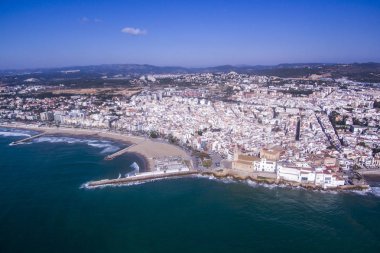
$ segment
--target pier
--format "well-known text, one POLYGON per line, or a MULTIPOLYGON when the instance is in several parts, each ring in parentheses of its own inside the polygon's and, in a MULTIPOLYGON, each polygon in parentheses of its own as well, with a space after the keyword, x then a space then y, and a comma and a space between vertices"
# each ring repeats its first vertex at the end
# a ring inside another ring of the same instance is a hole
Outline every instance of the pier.
POLYGON ((138 143, 135 143, 127 147, 116 152, 105 157, 105 160, 112 160, 117 157, 124 154, 125 153, 132 150, 132 152, 137 150, 135 149, 137 149, 142 146, 142 144, 147 140, 143 140, 138 143))
POLYGON ((200 173, 197 171, 191 170, 188 170, 184 171, 172 172, 168 173, 164 171, 156 173, 152 172, 148 173, 142 173, 135 176, 126 177, 126 178, 111 179, 107 179, 96 181, 89 182, 86 186, 89 188, 92 188, 106 186, 119 185, 131 183, 136 182, 142 182, 152 180, 168 178, 179 177, 194 175, 200 173))
POLYGON ((134 144, 130 146, 120 150, 116 152, 105 157, 105 160, 111 160, 119 156, 124 154, 124 153, 128 152, 128 150, 138 144, 134 144))
POLYGON ((9 144, 12 145, 16 145, 25 143, 30 141, 34 139, 42 136, 46 134, 45 133, 42 133, 35 135, 21 140, 15 141, 9 144))

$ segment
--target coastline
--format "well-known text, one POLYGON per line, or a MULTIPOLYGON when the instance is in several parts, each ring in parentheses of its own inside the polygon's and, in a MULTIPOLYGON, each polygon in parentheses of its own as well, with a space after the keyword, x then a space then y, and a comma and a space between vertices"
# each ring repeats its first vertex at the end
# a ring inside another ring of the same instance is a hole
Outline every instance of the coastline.
POLYGON ((261 178, 255 177, 249 174, 244 175, 236 173, 232 171, 228 170, 220 170, 216 171, 205 171, 198 174, 204 176, 210 176, 214 177, 218 179, 226 179, 224 178, 235 180, 239 182, 249 180, 259 184, 267 185, 286 186, 290 187, 295 188, 299 187, 307 190, 330 191, 342 192, 345 191, 362 191, 364 192, 369 190, 372 188, 368 185, 346 185, 333 188, 324 188, 316 185, 308 184, 304 184, 295 182, 287 181, 281 181, 276 179, 268 178, 261 178))
POLYGON ((367 183, 372 186, 380 186, 380 174, 363 174, 363 176, 367 183))
MULTIPOLYGON (((184 159, 191 159, 186 152, 178 147, 168 143, 159 142, 143 137, 128 135, 120 133, 97 129, 86 129, 61 127, 57 128, 51 127, 41 126, 30 124, 0 124, 0 127, 18 129, 31 130, 49 135, 89 137, 106 139, 125 144, 131 147, 127 152, 127 153, 136 155, 142 162, 144 167, 144 171, 151 171, 154 166, 154 159, 160 157, 181 154, 181 150, 184 159)), ((243 181, 250 180, 259 184, 295 187, 300 187, 304 189, 326 191, 367 191, 372 188, 368 185, 349 185, 333 188, 327 188, 325 189, 319 186, 308 184, 304 184, 288 181, 280 181, 274 178, 258 177, 247 173, 243 173, 229 169, 220 169, 218 170, 209 170, 199 171, 192 175, 207 176, 211 176, 217 179, 230 179, 238 181, 243 181)), ((122 185, 124 184, 117 179, 112 179, 113 183, 106 185, 122 185)))
POLYGON ((328 192, 337 192, 335 193, 344 192, 358 192, 369 193, 373 192, 371 186, 367 185, 347 185, 334 188, 324 188, 319 186, 308 184, 304 184, 287 181, 279 181, 267 178, 260 178, 260 179, 250 176, 243 176, 226 172, 214 171, 190 171, 188 172, 179 174, 179 173, 168 174, 164 176, 151 176, 136 178, 105 179, 94 181, 90 181, 82 185, 82 188, 91 189, 120 186, 128 186, 132 184, 149 182, 173 178, 174 179, 189 177, 207 178, 222 181, 226 179, 239 183, 252 182, 265 187, 271 186, 276 187, 288 187, 294 189, 302 189, 311 191, 328 192))
POLYGON ((49 135, 77 136, 99 138, 107 139, 127 145, 129 147, 127 153, 133 154, 139 157, 143 162, 146 171, 151 171, 154 167, 156 158, 160 158, 168 156, 179 156, 186 160, 190 160, 190 156, 185 151, 178 147, 168 143, 154 141, 150 139, 142 137, 107 131, 108 130, 75 128, 61 127, 57 128, 44 126, 39 126, 35 124, 22 124, 24 123, 8 124, 0 123, 0 127, 18 129, 31 130, 49 135))

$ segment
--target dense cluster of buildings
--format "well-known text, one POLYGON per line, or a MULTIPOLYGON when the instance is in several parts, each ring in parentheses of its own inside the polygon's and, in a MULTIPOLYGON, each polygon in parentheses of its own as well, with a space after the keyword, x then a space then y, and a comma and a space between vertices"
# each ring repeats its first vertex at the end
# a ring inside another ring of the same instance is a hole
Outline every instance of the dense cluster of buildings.
MULTIPOLYGON (((314 184, 327 187, 345 184, 345 172, 350 171, 356 166, 364 168, 379 168, 380 158, 376 153, 380 146, 380 135, 379 130, 380 112, 375 101, 380 101, 380 90, 355 83, 346 84, 344 80, 321 79, 317 81, 308 79, 285 79, 270 77, 238 74, 233 72, 222 74, 151 75, 136 79, 130 82, 145 87, 142 92, 129 98, 117 96, 107 99, 101 99, 94 95, 59 96, 42 98, 25 96, 25 89, 8 87, 3 89, 3 93, 15 95, 2 97, 0 101, 0 119, 5 120, 38 121, 50 124, 89 128, 110 129, 125 132, 160 136, 175 139, 179 145, 208 153, 216 153, 227 160, 232 161, 232 169, 254 172, 272 173, 277 179, 314 184), (179 85, 159 85, 162 80, 168 80, 179 85)), ((35 90, 29 85, 28 90, 35 90)))
POLYGON ((319 186, 325 188, 334 188, 345 184, 345 180, 339 170, 340 170, 339 164, 336 158, 332 157, 327 157, 313 160, 308 162, 302 161, 289 162, 282 147, 277 146, 270 149, 265 148, 261 150, 259 156, 252 156, 240 154, 238 148, 236 147, 232 164, 233 169, 238 170, 261 177, 270 178, 274 178, 280 181, 299 183, 306 185, 310 185, 319 186))

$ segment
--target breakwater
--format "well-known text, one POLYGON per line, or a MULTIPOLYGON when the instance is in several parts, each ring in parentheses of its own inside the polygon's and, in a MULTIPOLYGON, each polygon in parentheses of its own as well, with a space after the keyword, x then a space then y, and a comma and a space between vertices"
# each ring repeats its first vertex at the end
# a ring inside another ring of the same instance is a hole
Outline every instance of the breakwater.
POLYGON ((105 186, 117 185, 121 185, 136 182, 142 182, 152 180, 168 178, 177 177, 181 177, 198 174, 198 171, 188 170, 183 171, 169 172, 161 171, 153 172, 141 173, 134 176, 130 176, 125 178, 111 179, 106 179, 97 181, 93 181, 89 182, 84 186, 87 188, 93 188, 105 186))
POLYGON ((30 141, 34 139, 42 136, 46 134, 45 133, 42 133, 35 135, 21 140, 15 141, 9 144, 12 145, 16 145, 25 143, 30 141))
POLYGON ((134 144, 130 146, 120 150, 116 152, 105 157, 105 160, 111 160, 117 157, 122 155, 127 152, 128 152, 129 149, 136 145, 137 144, 134 144))

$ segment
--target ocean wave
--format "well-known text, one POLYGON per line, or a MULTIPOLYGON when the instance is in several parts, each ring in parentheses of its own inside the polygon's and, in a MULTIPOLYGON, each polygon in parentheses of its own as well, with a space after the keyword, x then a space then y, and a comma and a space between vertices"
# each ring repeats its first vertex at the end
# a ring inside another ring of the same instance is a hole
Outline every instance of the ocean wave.
POLYGON ((158 181, 156 180, 146 180, 148 181, 131 182, 127 183, 113 184, 106 185, 90 186, 89 183, 82 184, 80 188, 81 189, 88 189, 86 190, 99 189, 109 188, 122 187, 131 186, 143 184, 154 181, 158 181))
POLYGON ((135 170, 133 171, 139 172, 139 168, 140 169, 138 164, 135 162, 134 162, 129 166, 133 169, 135 170))
POLYGON ((17 131, 0 131, 0 136, 7 137, 31 137, 31 134, 27 132, 17 131))
POLYGON ((370 191, 370 195, 371 194, 375 196, 380 197, 380 187, 371 187, 370 191))
POLYGON ((288 187, 286 185, 276 184, 261 183, 253 181, 253 180, 248 179, 243 181, 248 185, 252 187, 264 187, 269 189, 280 188, 284 188, 288 187))
POLYGON ((207 179, 209 180, 221 182, 227 184, 232 183, 234 183, 239 182, 232 177, 228 177, 218 178, 212 175, 202 175, 198 174, 191 177, 193 177, 207 179))
POLYGON ((222 178, 218 180, 221 181, 222 183, 229 184, 231 183, 235 183, 239 182, 234 179, 235 178, 229 177, 225 177, 227 178, 222 178))
MULTIPOLYGON (((254 188, 259 187, 263 187, 268 189, 272 189, 285 188, 291 190, 296 190, 309 191, 326 194, 330 194, 335 195, 341 193, 347 193, 356 194, 364 196, 373 195, 380 198, 380 187, 372 187, 368 190, 354 190, 340 191, 332 190, 310 189, 306 189, 300 186, 291 186, 283 184, 270 184, 257 182, 249 179, 245 180, 238 180, 231 177, 222 178, 218 178, 212 175, 202 175, 198 174, 194 175, 188 177, 195 178, 207 179, 209 180, 216 181, 228 184, 233 183, 244 183, 249 186, 254 188)), ((156 181, 177 179, 183 177, 172 177, 168 178, 160 178, 141 181, 117 184, 96 186, 89 186, 89 182, 82 185, 80 188, 88 189, 92 189, 110 187, 118 187, 131 186, 143 184, 156 181)), ((138 166, 137 163, 133 163, 130 167, 138 166)))
POLYGON ((249 187, 256 188, 261 187, 272 190, 273 189, 281 189, 283 188, 289 190, 304 190, 328 194, 338 194, 338 191, 331 190, 309 189, 299 186, 294 186, 283 184, 272 184, 263 182, 259 182, 249 179, 244 180, 234 179, 233 177, 221 178, 214 177, 213 175, 209 176, 201 175, 197 175, 193 177, 202 178, 203 178, 224 183, 242 183, 248 185, 249 187))
POLYGON ((129 172, 125 175, 126 177, 135 175, 135 174, 139 173, 140 167, 139 169, 139 165, 135 162, 133 162, 130 166, 130 168, 134 169, 130 172, 129 172))
POLYGON ((89 146, 97 148, 102 149, 101 153, 105 154, 106 153, 113 153, 119 150, 121 148, 108 141, 100 140, 82 139, 70 137, 65 137, 47 136, 43 136, 33 140, 34 143, 40 143, 44 142, 55 143, 64 143, 73 144, 80 143, 89 145, 89 146))
POLYGON ((213 180, 216 180, 217 178, 215 176, 211 175, 204 175, 198 174, 193 177, 202 178, 213 180))
POLYGON ((101 153, 105 154, 106 153, 113 153, 119 150, 120 148, 114 145, 112 145, 109 143, 93 143, 89 142, 88 145, 93 147, 100 148, 102 149, 101 153))

